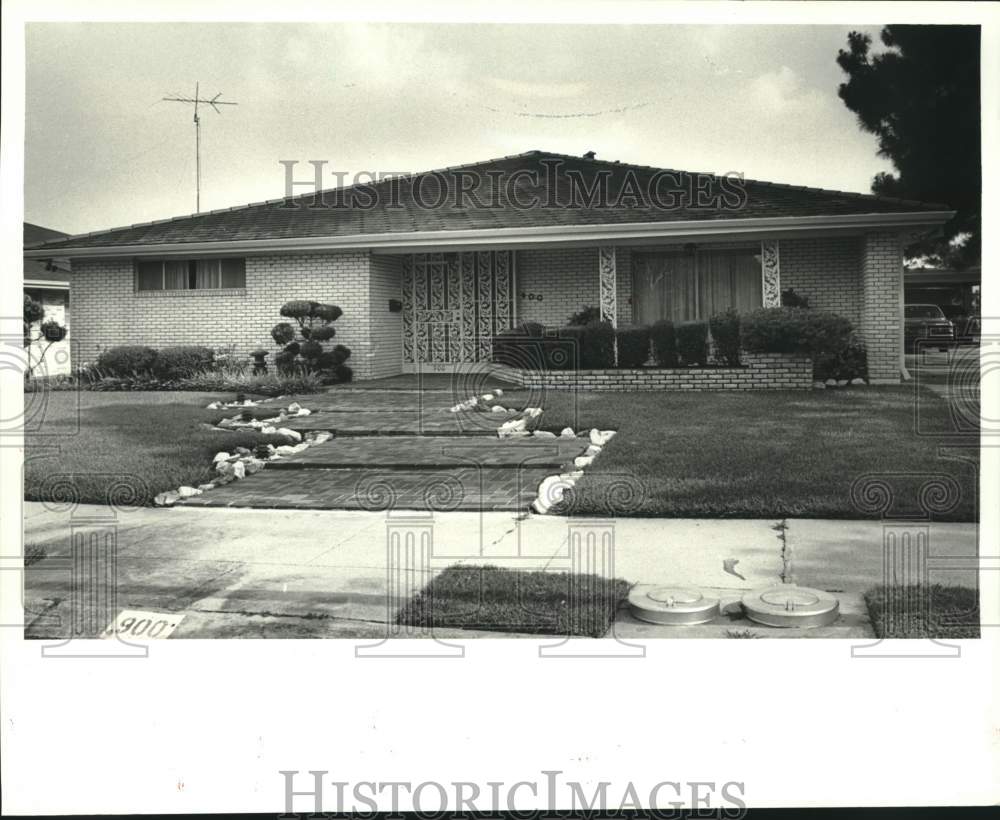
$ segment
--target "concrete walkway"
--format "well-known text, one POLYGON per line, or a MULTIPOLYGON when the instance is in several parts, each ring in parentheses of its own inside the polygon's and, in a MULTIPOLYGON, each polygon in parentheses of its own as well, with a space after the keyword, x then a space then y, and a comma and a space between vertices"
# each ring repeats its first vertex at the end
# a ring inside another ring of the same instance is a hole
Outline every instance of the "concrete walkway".
MULTIPOLYGON (((636 583, 658 583, 716 590, 732 613, 707 626, 682 628, 658 627, 633 621, 621 611, 614 632, 619 637, 726 637, 731 630, 750 629, 758 637, 863 637, 871 635, 860 593, 882 580, 883 526, 878 522, 792 520, 783 530, 777 520, 607 519, 596 521, 500 512, 397 513, 350 511, 296 511, 169 508, 121 509, 102 530, 115 533, 118 582, 112 615, 125 608, 184 614, 172 637, 386 637, 397 606, 444 568, 457 563, 529 569, 597 571, 636 583), (844 615, 838 624, 819 630, 775 630, 749 623, 732 606, 746 590, 780 583, 783 578, 837 593, 844 615), (568 546, 570 530, 614 532, 613 564, 574 565, 568 546), (391 534, 433 533, 427 561, 391 561, 386 538, 391 534), (724 560, 730 564, 742 578, 724 571, 724 560)), ((50 638, 68 636, 73 597, 70 533, 86 517, 108 517, 108 508, 83 505, 72 514, 25 502, 25 543, 42 545, 47 556, 27 569, 25 597, 29 637, 50 638)), ((931 555, 960 557, 976 556, 976 525, 936 524, 931 527, 931 555)), ((976 584, 975 564, 965 561, 965 569, 952 570, 930 582, 976 584)), ((433 633, 440 637, 497 637, 497 633, 452 630, 433 633)))

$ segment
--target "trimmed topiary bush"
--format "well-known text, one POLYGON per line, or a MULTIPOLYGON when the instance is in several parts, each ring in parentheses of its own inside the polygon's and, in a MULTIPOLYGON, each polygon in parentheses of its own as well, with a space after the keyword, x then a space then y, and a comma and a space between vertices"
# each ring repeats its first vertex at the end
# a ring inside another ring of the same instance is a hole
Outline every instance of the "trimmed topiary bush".
POLYGON ((615 339, 614 329, 610 322, 598 321, 585 325, 581 338, 581 367, 585 369, 609 369, 615 366, 614 355, 615 339))
POLYGON ((296 369, 310 373, 318 373, 326 381, 349 381, 352 377, 352 370, 343 363, 350 357, 350 349, 340 344, 328 352, 323 343, 332 340, 337 333, 332 324, 343 315, 340 307, 311 300, 291 300, 282 305, 279 314, 295 322, 280 322, 272 328, 271 335, 275 343, 284 348, 274 357, 275 364, 279 371, 286 374, 296 369))
POLYGON ((123 377, 139 373, 147 373, 153 370, 158 353, 150 347, 137 345, 126 345, 108 348, 100 353, 97 360, 97 367, 103 372, 112 376, 123 377))
POLYGON ((618 367, 623 368, 639 368, 644 366, 649 356, 650 340, 650 330, 648 326, 620 326, 615 333, 618 350, 618 367))
POLYGON ((678 366, 678 360, 675 329, 672 321, 667 319, 656 321, 650 328, 650 334, 654 357, 659 367, 673 368, 678 366))
POLYGON ((680 323, 675 326, 676 348, 681 365, 686 367, 695 366, 706 366, 708 359, 708 324, 704 321, 699 320, 680 323))
POLYGON ((160 379, 171 380, 190 376, 197 372, 211 368, 214 360, 214 350, 201 346, 175 346, 161 349, 157 352, 153 367, 153 373, 160 379))
POLYGON ((740 317, 733 308, 710 318, 709 325, 715 346, 714 355, 716 360, 721 364, 731 367, 740 367, 740 317))

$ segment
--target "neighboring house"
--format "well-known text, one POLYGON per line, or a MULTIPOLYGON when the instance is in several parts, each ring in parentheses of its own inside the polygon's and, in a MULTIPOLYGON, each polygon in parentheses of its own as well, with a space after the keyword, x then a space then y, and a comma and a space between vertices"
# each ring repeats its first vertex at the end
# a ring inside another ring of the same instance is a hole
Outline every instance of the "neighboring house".
POLYGON ((867 342, 872 381, 898 382, 902 363, 903 247, 914 237, 937 229, 953 215, 942 207, 887 198, 754 181, 739 185, 734 180, 535 151, 520 155, 327 192, 319 202, 315 193, 66 238, 29 252, 32 258, 70 257, 73 267, 74 336, 84 359, 103 346, 129 343, 234 346, 242 355, 259 346, 276 351, 269 334, 283 302, 294 298, 330 301, 344 308, 336 339, 351 347, 355 378, 367 379, 420 369, 447 371, 489 359, 491 335, 524 319, 562 326, 570 314, 592 304, 614 324, 703 318, 731 306, 741 311, 780 303, 782 290, 792 288, 815 308, 837 311, 852 320, 867 342))
POLYGON ((922 268, 906 268, 904 273, 905 302, 935 304, 942 308, 948 318, 953 319, 979 315, 981 308, 981 267, 977 266, 961 270, 928 267, 922 268))
MULTIPOLYGON (((37 259, 29 258, 26 253, 23 262, 23 291, 44 306, 45 315, 41 321, 53 319, 69 329, 70 321, 70 264, 66 258, 37 259)), ((71 368, 70 339, 68 334, 64 339, 49 346, 45 341, 32 344, 29 354, 33 362, 37 362, 43 353, 42 365, 36 371, 36 375, 67 375, 71 368)), ((66 238, 69 234, 24 222, 23 228, 23 243, 25 250, 34 245, 66 238)))

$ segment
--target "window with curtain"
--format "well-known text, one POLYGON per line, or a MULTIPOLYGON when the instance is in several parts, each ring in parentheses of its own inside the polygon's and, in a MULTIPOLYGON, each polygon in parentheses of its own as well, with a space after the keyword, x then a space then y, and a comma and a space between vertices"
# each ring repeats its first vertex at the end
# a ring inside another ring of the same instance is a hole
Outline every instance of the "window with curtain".
POLYGON ((222 259, 158 260, 144 260, 136 262, 136 288, 140 291, 226 289, 245 288, 245 259, 241 258, 222 259))
POLYGON ((633 315, 635 323, 650 324, 661 319, 669 319, 676 322, 704 319, 731 308, 742 314, 762 306, 761 264, 759 250, 752 248, 683 250, 633 254, 633 315))

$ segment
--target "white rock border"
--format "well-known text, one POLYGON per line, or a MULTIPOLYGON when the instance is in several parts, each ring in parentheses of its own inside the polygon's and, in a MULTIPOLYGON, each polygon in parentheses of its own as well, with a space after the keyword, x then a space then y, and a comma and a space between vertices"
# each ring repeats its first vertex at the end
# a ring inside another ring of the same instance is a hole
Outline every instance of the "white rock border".
MULTIPOLYGON (((324 443, 334 437, 330 431, 309 431, 304 435, 288 428, 275 428, 271 422, 278 422, 293 417, 310 415, 310 411, 294 402, 272 419, 241 422, 239 416, 222 420, 233 422, 230 426, 219 426, 214 429, 223 430, 256 429, 262 434, 272 434, 281 435, 294 441, 293 445, 267 445, 269 455, 265 458, 258 458, 250 448, 237 447, 232 454, 221 450, 214 455, 212 463, 217 475, 212 481, 193 487, 186 485, 159 494, 153 498, 154 505, 160 507, 171 507, 179 500, 200 495, 207 491, 253 474, 265 468, 268 462, 278 460, 304 451, 314 444, 324 443)), ((216 402, 206 409, 220 409, 212 405, 223 406, 216 402)), ((249 402, 230 406, 248 406, 249 402)))
MULTIPOLYGON (((584 468, 591 465, 606 445, 617 434, 615 430, 600 430, 594 428, 589 431, 590 444, 584 455, 574 458, 574 469, 570 471, 546 476, 539 484, 536 497, 530 507, 533 512, 542 515, 548 514, 552 506, 562 502, 566 489, 571 489, 584 474, 584 468)), ((573 434, 572 428, 566 427, 560 434, 559 438, 581 438, 573 434)))

